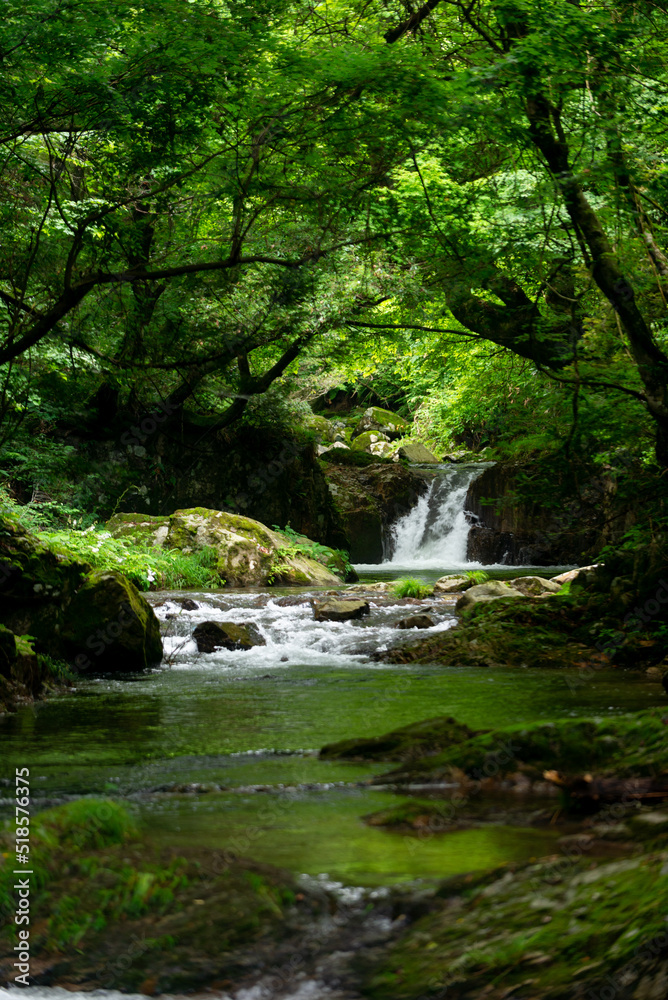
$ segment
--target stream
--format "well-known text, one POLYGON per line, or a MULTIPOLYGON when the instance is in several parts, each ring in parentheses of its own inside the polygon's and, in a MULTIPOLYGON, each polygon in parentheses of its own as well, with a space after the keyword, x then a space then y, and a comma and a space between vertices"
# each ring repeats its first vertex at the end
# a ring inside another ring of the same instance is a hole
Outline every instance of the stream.
MULTIPOLYGON (((30 767, 33 812, 91 793, 121 798, 140 819, 145 839, 157 847, 203 846, 278 865, 352 899, 388 888, 433 883, 448 876, 558 853, 556 828, 491 823, 421 839, 364 823, 361 817, 401 801, 396 793, 366 783, 389 765, 323 761, 316 754, 324 744, 352 736, 373 736, 425 718, 448 714, 475 729, 579 716, 607 716, 656 705, 657 686, 636 673, 597 672, 596 682, 569 688, 562 672, 383 664, 369 657, 406 636, 393 627, 404 616, 428 610, 437 631, 453 627, 455 597, 405 601, 370 595, 371 615, 346 623, 314 622, 311 600, 323 596, 311 587, 150 593, 148 597, 162 623, 165 651, 163 666, 144 674, 79 679, 71 689, 0 719, 0 816, 9 817, 15 800, 9 797, 15 767, 30 767), (255 624, 267 642, 246 652, 198 653, 190 634, 197 623, 208 620, 255 624), (190 611, 181 606, 186 597, 198 606, 190 611)), ((385 564, 358 568, 363 582, 386 580, 410 569, 428 580, 465 566, 467 520, 462 511, 469 475, 462 475, 458 486, 439 501, 439 483, 396 528, 385 564)), ((531 568, 499 567, 490 574, 498 578, 531 573, 531 568)), ((259 989, 234 993, 237 1000, 258 1000, 271 995, 259 989)), ((308 993, 310 979, 293 997, 338 996, 324 991, 308 993)), ((31 996, 58 998, 63 991, 34 987, 31 996)))
MULTIPOLYGON (((165 665, 147 674, 79 680, 73 689, 0 719, 4 786, 17 765, 31 767, 34 810, 85 794, 107 794, 127 799, 141 819, 148 837, 163 845, 195 844, 233 851, 313 876, 323 875, 347 885, 374 886, 449 875, 550 853, 556 835, 549 830, 494 825, 432 837, 418 848, 397 832, 365 826, 360 817, 398 801, 395 794, 363 783, 389 765, 322 761, 316 755, 323 744, 355 735, 377 735, 430 716, 451 715, 475 729, 579 715, 611 715, 654 705, 657 688, 635 673, 598 673, 596 682, 571 691, 559 671, 488 670, 380 664, 368 660, 369 653, 402 637, 392 626, 405 615, 429 608, 439 630, 454 625, 453 601, 377 602, 367 618, 345 623, 315 623, 309 601, 317 591, 169 592, 148 595, 165 629, 165 665), (190 635, 195 624, 204 619, 256 623, 268 644, 245 652, 198 653, 190 635), (180 602, 187 597, 199 604, 198 610, 184 611, 180 602)), ((8 813, 11 799, 1 800, 8 813)))

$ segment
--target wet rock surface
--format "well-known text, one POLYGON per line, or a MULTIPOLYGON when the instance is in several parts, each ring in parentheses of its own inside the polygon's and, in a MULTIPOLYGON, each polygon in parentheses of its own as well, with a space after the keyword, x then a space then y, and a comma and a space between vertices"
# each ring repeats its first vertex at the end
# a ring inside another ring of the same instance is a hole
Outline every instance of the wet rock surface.
POLYGON ((343 622, 358 619, 370 613, 370 607, 368 602, 361 600, 345 600, 329 600, 319 604, 314 603, 314 617, 316 621, 322 621, 343 622))
POLYGON ((426 629, 431 628, 435 625, 435 621, 432 618, 425 614, 420 614, 418 615, 413 615, 403 619, 396 623, 395 628, 403 630, 410 629, 426 629))
POLYGON ((198 653, 213 653, 216 649, 241 650, 246 650, 259 645, 266 645, 266 641, 255 625, 212 621, 208 621, 198 624, 193 632, 193 637, 197 645, 198 653))
POLYGON ((325 473, 333 499, 337 506, 347 535, 350 540, 351 562, 356 563, 380 563, 384 556, 384 539, 386 527, 411 510, 420 496, 429 489, 429 480, 424 474, 400 465, 374 464, 359 468, 328 463, 325 473))

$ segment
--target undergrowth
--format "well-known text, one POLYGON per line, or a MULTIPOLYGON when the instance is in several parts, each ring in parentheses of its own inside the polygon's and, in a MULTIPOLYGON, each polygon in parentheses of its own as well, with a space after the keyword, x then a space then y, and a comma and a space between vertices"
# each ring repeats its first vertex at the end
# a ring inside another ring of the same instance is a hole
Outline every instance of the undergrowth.
POLYGON ((309 539, 297 532, 288 525, 282 528, 273 524, 273 530, 287 537, 291 545, 278 551, 282 554, 291 557, 297 555, 306 556, 324 565, 334 573, 346 577, 352 570, 349 555, 345 550, 335 549, 309 539))
POLYGON ((217 552, 212 546, 187 554, 177 549, 165 549, 142 543, 134 538, 113 538, 108 531, 96 528, 90 528, 82 532, 64 530, 56 531, 38 531, 37 536, 53 550, 89 564, 96 570, 117 570, 129 579, 141 590, 177 589, 192 587, 211 589, 223 586, 225 581, 220 578, 217 569, 217 552))

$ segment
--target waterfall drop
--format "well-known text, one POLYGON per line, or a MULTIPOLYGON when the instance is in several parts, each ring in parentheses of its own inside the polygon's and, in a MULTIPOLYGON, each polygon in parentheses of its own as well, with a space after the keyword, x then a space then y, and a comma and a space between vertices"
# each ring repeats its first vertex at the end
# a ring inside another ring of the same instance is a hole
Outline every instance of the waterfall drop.
POLYGON ((470 523, 465 510, 466 496, 470 485, 491 463, 437 466, 437 474, 427 493, 423 495, 413 509, 389 528, 388 555, 382 566, 406 569, 455 569, 474 564, 467 562, 467 546, 470 523))

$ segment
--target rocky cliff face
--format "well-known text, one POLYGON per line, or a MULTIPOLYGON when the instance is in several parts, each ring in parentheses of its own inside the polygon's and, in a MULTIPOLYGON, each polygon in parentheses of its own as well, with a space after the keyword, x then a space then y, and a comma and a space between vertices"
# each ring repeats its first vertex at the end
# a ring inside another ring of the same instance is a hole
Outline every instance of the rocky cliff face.
POLYGON ((328 464, 326 471, 326 477, 344 529, 350 541, 350 558, 353 563, 380 563, 384 556, 384 538, 388 527, 396 520, 410 511, 420 497, 429 487, 432 476, 429 472, 413 470, 398 464, 374 464, 359 468, 343 465, 328 464))
POLYGON ((131 428, 118 433, 113 439, 76 442, 89 464, 97 469, 108 490, 108 511, 130 513, 139 510, 148 515, 168 515, 179 509, 200 507, 240 514, 270 526, 289 527, 313 540, 337 548, 347 548, 347 540, 312 444, 308 441, 263 428, 239 427, 230 432, 219 431, 213 418, 186 417, 161 421, 151 415, 131 428))
POLYGON ((536 472, 535 467, 497 464, 484 472, 470 487, 467 495, 466 506, 473 519, 468 542, 468 559, 486 564, 501 563, 520 565, 560 565, 592 561, 603 546, 615 542, 634 522, 632 510, 616 502, 616 489, 614 481, 605 477, 591 478, 577 493, 575 487, 566 499, 557 500, 565 492, 561 489, 545 501, 531 499, 531 478, 536 472))

